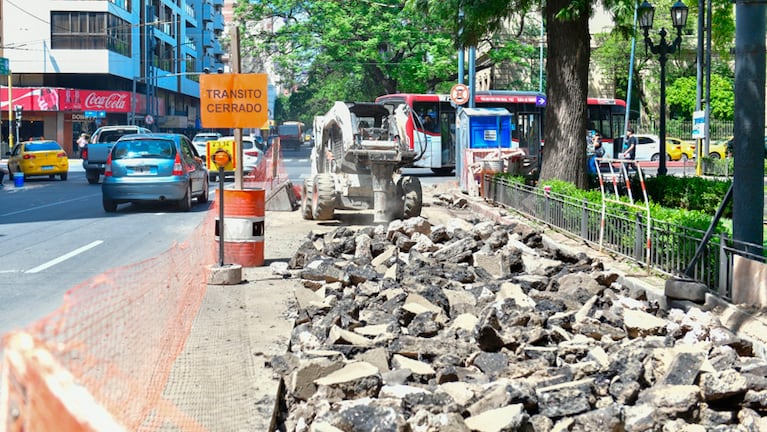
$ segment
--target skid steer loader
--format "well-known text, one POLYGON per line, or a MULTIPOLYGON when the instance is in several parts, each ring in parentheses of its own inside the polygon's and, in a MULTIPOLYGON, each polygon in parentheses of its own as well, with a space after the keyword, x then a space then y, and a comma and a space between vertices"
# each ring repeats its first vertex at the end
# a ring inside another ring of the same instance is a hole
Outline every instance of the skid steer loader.
POLYGON ((407 116, 411 115, 407 106, 364 102, 335 102, 333 106, 325 115, 316 117, 314 121, 315 143, 311 153, 311 175, 304 180, 301 208, 304 219, 326 220, 333 219, 335 209, 374 210, 374 223, 385 223, 394 219, 414 217, 420 215, 422 204, 422 191, 420 181, 415 177, 400 175, 400 168, 411 164, 420 156, 409 148, 404 128, 407 116))

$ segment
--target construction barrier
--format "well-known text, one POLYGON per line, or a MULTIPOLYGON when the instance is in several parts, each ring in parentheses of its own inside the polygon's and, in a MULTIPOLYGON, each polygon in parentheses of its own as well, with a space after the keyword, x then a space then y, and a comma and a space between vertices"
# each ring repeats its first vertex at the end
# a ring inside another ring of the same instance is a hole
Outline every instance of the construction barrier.
MULTIPOLYGON (((212 207, 205 218, 186 241, 175 244, 161 255, 138 263, 110 270, 69 289, 64 296, 61 306, 49 315, 22 330, 8 333, 2 337, 0 387, 0 431, 21 432, 81 432, 164 431, 195 432, 245 430, 253 415, 248 403, 225 406, 211 405, 204 396, 209 389, 195 387, 194 373, 181 355, 207 292, 208 266, 216 262, 214 230, 210 229, 219 213, 212 207)), ((236 222, 247 226, 247 237, 261 237, 260 244, 255 238, 248 253, 253 261, 263 263, 264 190, 248 192, 242 200, 225 195, 227 214, 247 221, 236 222), (251 235, 261 229, 261 235, 251 235)), ((250 175, 251 180, 268 183, 287 176, 278 156, 269 167, 258 167, 264 176, 250 175)), ((224 380, 227 368, 242 367, 243 359, 237 358, 237 364, 223 364, 217 359, 210 361, 217 366, 203 373, 210 374, 221 373, 224 380)), ((238 231, 226 224, 233 235, 238 231)))
MULTIPOLYGON (((225 264, 238 264, 244 267, 252 267, 264 265, 264 203, 265 191, 261 189, 251 189, 239 190, 225 189, 223 203, 224 216, 223 231, 224 256, 225 264)), ((221 243, 221 222, 217 216, 215 223, 215 238, 217 243, 221 243)), ((220 204, 220 190, 216 190, 216 209, 220 204)), ((217 215, 219 210, 215 210, 217 215)))
POLYGON ((177 431, 205 431, 197 420, 181 411, 177 402, 167 400, 164 392, 175 363, 185 344, 207 289, 207 266, 215 261, 212 230, 203 228, 213 223, 214 214, 211 210, 187 241, 175 245, 157 257, 106 272, 68 290, 59 309, 21 331, 8 333, 3 337, 2 380, 0 384, 0 429, 15 432, 45 431, 72 432, 76 431, 165 430, 171 425, 177 431))

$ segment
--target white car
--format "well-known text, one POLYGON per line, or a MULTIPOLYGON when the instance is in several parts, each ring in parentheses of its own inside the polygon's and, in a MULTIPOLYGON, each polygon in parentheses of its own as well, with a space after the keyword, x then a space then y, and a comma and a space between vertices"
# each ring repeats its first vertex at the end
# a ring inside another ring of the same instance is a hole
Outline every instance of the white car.
POLYGON ((193 137, 192 142, 199 154, 203 159, 204 164, 208 163, 207 162, 207 141, 217 140, 221 138, 221 134, 216 132, 202 132, 197 134, 193 137))
MULTIPOLYGON (((246 175, 260 164, 266 151, 266 146, 262 141, 258 140, 251 136, 242 136, 242 149, 243 159, 242 164, 243 170, 243 174, 246 175)), ((218 170, 209 170, 211 180, 217 179, 218 170)), ((224 141, 234 141, 234 136, 224 136, 217 139, 224 141)), ((233 171, 226 171, 225 176, 233 175, 233 171)))

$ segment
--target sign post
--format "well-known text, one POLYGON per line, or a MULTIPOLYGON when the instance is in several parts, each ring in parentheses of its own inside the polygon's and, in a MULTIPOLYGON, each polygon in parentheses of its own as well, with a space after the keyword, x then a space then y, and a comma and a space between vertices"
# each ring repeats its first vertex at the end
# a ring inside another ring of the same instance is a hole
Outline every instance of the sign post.
POLYGON ((220 148, 213 154, 212 158, 219 171, 219 240, 219 266, 224 267, 224 242, 225 237, 224 232, 224 185, 225 169, 230 166, 232 161, 230 155, 226 150, 220 148))
POLYGON ((692 138, 696 140, 695 156, 696 158, 696 176, 702 176, 702 156, 703 142, 706 137, 705 130, 706 132, 705 123, 705 111, 702 110, 693 112, 693 119, 692 138))
POLYGON ((9 65, 9 61, 8 58, 0 57, 0 75, 7 75, 8 89, 8 139, 9 137, 7 150, 4 145, 0 147, 3 156, 7 151, 11 151, 14 145, 13 122, 13 114, 12 91, 12 77, 9 65))

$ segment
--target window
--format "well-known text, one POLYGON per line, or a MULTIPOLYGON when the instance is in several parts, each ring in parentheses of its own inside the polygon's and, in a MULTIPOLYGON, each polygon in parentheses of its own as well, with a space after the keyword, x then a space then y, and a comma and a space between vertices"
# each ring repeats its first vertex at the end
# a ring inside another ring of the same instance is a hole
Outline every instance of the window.
POLYGON ((51 11, 51 45, 53 49, 106 49, 129 57, 131 53, 131 27, 128 22, 114 15, 101 12, 64 11, 60 12, 51 11))

